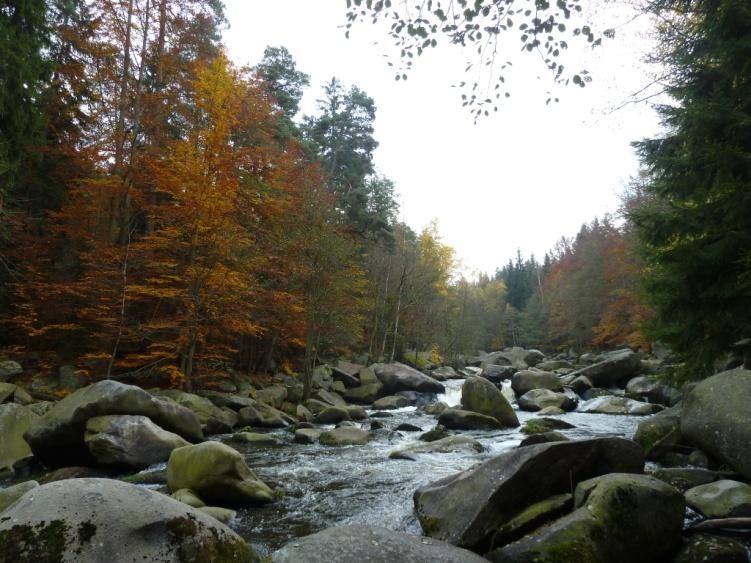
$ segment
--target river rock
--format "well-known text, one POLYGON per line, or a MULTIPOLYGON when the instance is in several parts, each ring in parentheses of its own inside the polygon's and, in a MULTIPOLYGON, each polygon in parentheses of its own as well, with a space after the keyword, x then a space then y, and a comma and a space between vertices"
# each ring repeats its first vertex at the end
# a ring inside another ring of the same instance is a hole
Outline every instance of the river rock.
POLYGON ((399 391, 394 395, 407 399, 409 405, 412 406, 423 407, 430 404, 436 400, 436 395, 432 393, 422 393, 414 391, 399 391))
POLYGON ((485 559, 469 551, 432 539, 410 535, 374 526, 349 525, 327 529, 312 535, 295 539, 271 555, 271 562, 276 563, 331 563, 335 562, 388 563, 402 562, 419 563, 484 563, 485 559))
POLYGON ((557 370, 574 370, 574 365, 570 361, 563 359, 552 359, 550 360, 545 360, 539 363, 535 367, 541 370, 553 372, 557 370))
POLYGON ((22 388, 14 384, 0 382, 0 404, 13 402, 14 403, 26 406, 32 404, 34 401, 32 397, 22 388))
POLYGON ((549 432, 553 430, 570 429, 575 428, 575 426, 565 421, 553 418, 541 417, 528 420, 521 430, 522 433, 529 434, 542 433, 549 432))
POLYGON ((373 403, 372 408, 379 410, 392 410, 402 408, 410 405, 408 398, 396 395, 393 395, 380 398, 373 403))
POLYGON ((537 412, 539 416, 559 416, 564 415, 566 411, 558 407, 553 406, 549 406, 543 408, 537 412))
POLYGON ((416 514, 426 535, 475 550, 482 550, 489 547, 492 534, 501 526, 513 518, 528 506, 555 495, 570 492, 571 487, 584 480, 613 471, 639 473, 643 471, 644 460, 641 448, 632 441, 619 438, 603 438, 580 441, 545 443, 508 451, 469 469, 419 488, 414 495, 416 514))
POLYGON ((680 547, 682 540, 681 534, 685 507, 682 496, 670 486, 650 476, 614 473, 583 482, 577 486, 575 498, 576 510, 551 524, 540 528, 519 540, 485 555, 491 561, 529 563, 572 563, 585 562, 639 563, 643 561, 663 561, 680 547))
POLYGON ((360 386, 347 389, 344 393, 344 398, 348 401, 355 403, 368 404, 372 403, 381 396, 383 389, 383 384, 379 382, 373 383, 364 384, 360 386))
POLYGON ((33 425, 39 417, 28 408, 14 403, 0 404, 0 470, 7 469, 12 471, 16 463, 32 458, 32 450, 23 436, 33 425))
POLYGON ((569 438, 558 432, 554 431, 547 431, 545 432, 539 432, 530 434, 520 442, 519 447, 523 447, 531 445, 545 443, 563 441, 569 441, 569 438))
POLYGON ((205 502, 193 491, 189 489, 181 489, 172 493, 170 497, 178 501, 194 508, 200 508, 206 506, 205 502))
POLYGON ((576 376, 585 375, 591 381, 594 386, 601 387, 610 387, 615 385, 624 384, 630 379, 638 375, 641 370, 641 363, 640 356, 636 353, 628 349, 624 349, 607 353, 600 356, 598 362, 576 371, 571 374, 576 376))
POLYGON ((680 427, 682 435, 692 443, 730 466, 747 479, 751 480, 751 410, 751 371, 743 369, 736 369, 712 376, 697 384, 684 400, 680 427))
POLYGON ((230 409, 218 407, 208 399, 194 394, 174 389, 165 389, 161 390, 156 390, 152 393, 158 397, 167 399, 192 411, 198 418, 205 433, 208 434, 227 433, 232 431, 233 427, 237 424, 238 418, 235 412, 230 409))
POLYGON ((279 409, 287 397, 287 389, 281 385, 270 385, 272 386, 257 390, 253 396, 256 401, 264 403, 273 407, 279 409))
POLYGON ((505 427, 496 418, 476 412, 453 408, 448 408, 441 413, 438 418, 439 424, 449 429, 462 430, 471 430, 494 429, 505 427))
POLYGON ((680 492, 684 493, 688 490, 698 486, 714 482, 719 478, 716 472, 701 468, 683 467, 660 468, 652 471, 651 475, 667 483, 675 488, 680 492))
POLYGON ((625 415, 645 415, 654 414, 664 409, 661 405, 646 403, 618 396, 607 396, 592 399, 580 405, 579 412, 590 413, 625 415))
POLYGON ((565 493, 550 497, 527 507, 517 515, 494 532, 491 542, 493 546, 502 545, 515 541, 543 525, 569 512, 573 504, 573 494, 565 493))
POLYGON ((519 408, 526 411, 539 411, 547 407, 559 408, 562 412, 564 409, 571 410, 577 406, 564 393, 557 393, 548 389, 534 389, 527 392, 518 399, 519 408))
POLYGON ((341 427, 322 433, 319 438, 319 442, 323 445, 334 446, 359 445, 363 445, 373 440, 374 438, 373 434, 356 427, 341 427))
POLYGON ((254 432, 249 432, 245 431, 243 432, 238 432, 230 436, 228 440, 229 441, 237 443, 250 444, 257 446, 269 446, 278 445, 279 441, 273 436, 269 434, 254 432))
POLYGON ((547 389, 553 391, 560 391, 564 388, 557 375, 553 373, 534 370, 523 370, 514 374, 512 378, 512 388, 515 393, 519 397, 534 389, 547 389))
POLYGON ((545 359, 545 355, 541 351, 534 349, 530 349, 526 351, 523 359, 526 364, 530 367, 534 367, 541 363, 545 359))
POLYGON ((661 404, 667 406, 673 406, 682 398, 682 394, 677 389, 661 383, 651 378, 641 376, 629 380, 626 386, 626 393, 638 397, 644 397, 648 402, 661 404))
POLYGON ((351 420, 351 417, 346 408, 339 406, 332 406, 323 410, 314 416, 313 421, 317 424, 336 424, 345 420, 351 420))
POLYGON ((431 442, 439 440, 450 436, 445 427, 438 425, 437 426, 419 436, 419 440, 426 442, 431 442))
POLYGON ((322 389, 314 393, 312 398, 331 406, 337 406, 341 407, 346 406, 346 402, 339 394, 334 391, 331 391, 322 389))
POLYGON ((455 371, 453 367, 449 366, 442 366, 431 371, 431 377, 439 381, 443 381, 451 379, 458 379, 463 377, 455 371))
POLYGON ((0 382, 5 382, 13 380, 19 376, 22 375, 23 371, 22 366, 17 362, 10 360, 0 361, 0 382))
POLYGON ((500 390, 492 382, 480 377, 469 377, 462 388, 461 404, 464 410, 482 414, 493 418, 498 421, 501 425, 509 427, 516 427, 520 425, 515 412, 500 390))
POLYGON ((323 432, 319 429, 307 428, 302 428, 295 430, 294 439, 296 443, 305 444, 312 444, 317 442, 323 432))
POLYGON ((677 406, 665 410, 639 423, 633 439, 643 447, 649 460, 658 460, 680 441, 680 421, 682 408, 677 406))
POLYGON ((7 509, 27 492, 35 488, 39 487, 39 482, 32 480, 9 486, 6 488, 0 489, 0 513, 7 509))
POLYGON ((168 460, 171 450, 191 444, 178 435, 164 430, 155 424, 148 417, 137 415, 109 415, 91 418, 87 421, 84 439, 87 447, 99 464, 106 465, 128 466, 135 468, 141 468, 168 460))
POLYGON ((332 375, 335 379, 343 382, 346 387, 355 387, 360 385, 359 373, 365 366, 355 363, 339 360, 332 370, 332 375))
POLYGON ((445 392, 445 388, 441 383, 413 368, 401 363, 394 363, 392 364, 375 364, 371 367, 378 378, 384 386, 386 393, 395 393, 399 391, 408 390, 416 391, 426 393, 441 393, 445 392))
POLYGON ((512 366, 504 366, 493 364, 488 364, 482 370, 480 376, 485 378, 494 383, 500 383, 501 381, 510 380, 518 370, 512 366))
POLYGON ((242 455, 232 448, 222 443, 210 441, 200 444, 178 448, 172 451, 167 466, 167 482, 170 490, 191 489, 203 500, 229 506, 267 503, 274 500, 273 492, 247 465, 242 455))
POLYGON ((580 375, 575 377, 570 381, 569 386, 573 391, 580 395, 593 388, 593 384, 587 376, 583 375, 580 375))
POLYGON ((70 394, 59 402, 43 416, 37 419, 25 434, 25 438, 35 455, 47 464, 58 467, 68 465, 87 465, 95 462, 84 441, 86 422, 91 418, 108 415, 142 415, 148 417, 158 426, 170 432, 174 432, 189 441, 199 441, 204 438, 199 420, 191 410, 169 401, 156 398, 140 388, 110 380, 103 380, 70 394))
POLYGON ((751 517, 751 485, 737 481, 725 479, 697 486, 686 491, 685 496, 688 506, 698 511, 708 518, 751 517))
POLYGON ((670 563, 749 563, 748 548, 743 542, 733 538, 708 534, 696 534, 691 536, 678 554, 672 559, 670 563))
POLYGON ((236 412, 245 407, 254 405, 255 401, 253 399, 230 393, 226 393, 217 391, 201 391, 199 395, 210 400, 214 405, 220 408, 228 408, 236 412))
POLYGON ((3 561, 25 562, 44 561, 70 563, 92 563, 128 561, 172 562, 199 561, 260 561, 260 557, 234 532, 206 514, 157 492, 138 486, 111 479, 74 479, 47 484, 28 492, 6 511, 0 521, 0 542, 3 561))
POLYGON ((444 438, 433 441, 415 443, 399 450, 392 451, 388 457, 392 459, 405 459, 415 461, 420 454, 446 453, 461 452, 478 453, 483 451, 483 446, 475 439, 465 436, 449 436, 444 438))

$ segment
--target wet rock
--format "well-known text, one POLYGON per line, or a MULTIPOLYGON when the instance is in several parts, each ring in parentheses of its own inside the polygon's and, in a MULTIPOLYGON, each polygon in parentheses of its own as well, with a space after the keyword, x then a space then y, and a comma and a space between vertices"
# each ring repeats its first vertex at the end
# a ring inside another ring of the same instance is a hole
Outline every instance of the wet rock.
POLYGON ((371 404, 380 397, 383 391, 383 385, 379 382, 375 383, 370 383, 348 389, 344 393, 344 398, 348 401, 356 403, 371 404))
POLYGON ((716 481, 719 475, 716 472, 697 468, 662 468, 654 470, 650 475, 667 483, 683 493, 695 487, 716 481))
POLYGON ((389 458, 394 459, 399 459, 416 460, 420 454, 451 453, 463 451, 471 453, 478 453, 483 451, 482 445, 475 439, 465 436, 449 436, 444 438, 427 442, 419 442, 398 450, 393 451, 389 454, 389 458))
POLYGON ((674 446, 680 441, 680 429, 681 407, 675 407, 665 410, 652 417, 640 422, 633 438, 638 443, 643 447, 648 459, 653 460, 658 460, 674 446))
POLYGON ((270 434, 259 433, 255 432, 239 432, 230 436, 228 440, 232 442, 250 444, 260 446, 270 446, 279 444, 278 440, 270 434))
POLYGON ((720 460, 726 463, 747 479, 751 479, 751 411, 751 370, 737 369, 718 374, 708 378, 697 384, 684 400, 680 426, 681 434, 693 444, 720 460))
POLYGON ((543 416, 559 416, 564 415, 566 411, 558 407, 552 406, 548 406, 538 411, 538 415, 543 416))
MULTIPOLYGON (((461 404, 464 410, 470 411, 491 417, 497 421, 503 426, 512 427, 520 426, 515 412, 500 390, 492 383, 482 377, 469 377, 462 388, 461 404)), ((444 415, 448 411, 444 411, 440 416, 444 415)))
POLYGON ((588 401, 592 399, 602 397, 613 396, 613 392, 609 390, 597 387, 593 387, 582 392, 581 396, 583 400, 588 401))
POLYGON ((410 405, 409 401, 405 398, 397 395, 393 395, 380 398, 373 403, 372 408, 380 410, 392 410, 402 408, 410 405))
POLYGON ((224 524, 227 524, 237 516, 237 513, 233 510, 225 508, 219 507, 209 506, 199 507, 198 510, 203 513, 206 514, 224 524))
POLYGON ((697 486, 686 491, 685 496, 688 506, 698 511, 708 518, 751 517, 751 485, 737 481, 725 479, 697 486))
POLYGON ((178 501, 194 508, 200 508, 206 506, 206 505, 195 492, 189 489, 181 489, 172 493, 170 497, 178 501))
POLYGON ((358 421, 367 419, 368 417, 367 413, 363 407, 349 405, 345 407, 350 416, 352 420, 356 420, 358 421))
POLYGON ((374 438, 373 434, 359 428, 353 427, 341 427, 327 432, 323 432, 319 437, 319 441, 322 445, 333 446, 359 445, 363 445, 373 440, 374 438))
POLYGON ((569 441, 569 438, 558 432, 552 431, 547 431, 545 432, 533 433, 521 441, 518 447, 523 447, 536 444, 553 442, 564 441, 569 441))
POLYGON ((736 539, 727 537, 707 534, 697 534, 691 536, 677 555, 672 559, 670 563, 748 563, 749 559, 747 546, 742 542, 736 539))
POLYGON ((580 395, 593 388, 593 384, 586 375, 580 375, 573 378, 568 385, 575 392, 580 395))
POLYGON ((532 389, 517 399, 518 404, 520 409, 528 411, 538 411, 548 407, 553 407, 562 410, 572 410, 577 404, 563 393, 557 393, 548 389, 532 389))
POLYGON ((485 378, 494 383, 500 383, 501 381, 510 380, 518 370, 514 367, 510 366, 504 366, 492 364, 485 366, 482 370, 480 376, 485 378))
POLYGON ((598 362, 572 373, 571 375, 585 375, 591 381, 594 386, 601 387, 608 387, 626 383, 630 379, 638 375, 641 370, 641 363, 640 356, 634 352, 628 349, 624 349, 607 353, 600 356, 598 362))
POLYGON ((606 397, 599 397, 586 402, 579 407, 579 412, 590 413, 626 415, 645 415, 654 414, 664 409, 661 405, 647 403, 617 396, 608 396, 606 397))
POLYGON ((32 451, 23 435, 28 431, 39 417, 28 408, 14 403, 0 404, 0 470, 7 469, 12 471, 15 465, 31 458, 32 451))
POLYGON ((351 418, 346 408, 342 407, 336 407, 332 406, 325 409, 315 415, 313 421, 317 424, 336 424, 345 420, 350 420, 351 418))
POLYGON ((189 445, 187 441, 178 435, 164 430, 155 424, 147 417, 137 415, 110 415, 91 418, 87 421, 84 441, 87 447, 99 464, 143 468, 156 463, 166 461, 173 449, 189 445))
MULTIPOLYGON (((112 469, 77 466, 70 466, 56 469, 46 474, 39 479, 40 484, 45 484, 68 479, 93 478, 105 478, 112 477, 112 469)), ((149 479, 145 482, 138 479, 133 479, 134 476, 126 478, 130 482, 137 484, 149 484, 153 482, 163 483, 166 479, 149 479)), ((136 474, 140 476, 146 474, 136 474)))
POLYGON ((241 454, 227 445, 217 442, 205 442, 201 444, 174 449, 170 456, 167 468, 167 482, 170 490, 190 489, 196 492, 203 500, 229 506, 266 503, 274 500, 273 492, 247 465, 241 454))
POLYGON ((425 407, 424 412, 429 415, 439 415, 445 410, 450 407, 444 402, 441 401, 434 403, 425 407))
POLYGON ((661 404, 667 406, 672 406, 682 399, 682 394, 675 388, 665 385, 654 379, 642 376, 629 380, 626 386, 626 393, 641 398, 645 398, 648 402, 661 404))
POLYGON ((152 490, 110 479, 75 479, 43 485, 26 494, 5 512, 0 520, 0 543, 3 547, 2 556, 8 561, 60 561, 82 563, 100 563, 104 561, 160 561, 167 562, 200 561, 260 561, 259 556, 234 532, 206 514, 152 490))
POLYGON ((439 425, 432 429, 422 434, 419 438, 420 441, 430 442, 442 439, 450 436, 445 427, 439 425))
POLYGON ((436 540, 406 534, 373 526, 351 525, 327 529, 310 536, 294 540, 272 554, 270 559, 274 563, 331 563, 335 561, 371 563, 393 563, 400 561, 415 563, 483 563, 484 559, 473 553, 436 540))
POLYGON ((554 430, 568 429, 575 428, 575 426, 565 421, 552 418, 542 417, 528 420, 522 428, 521 431, 526 434, 545 433, 554 430))
POLYGON ((533 504, 524 509, 516 516, 501 526, 493 535, 491 542, 492 546, 503 545, 519 539, 528 533, 553 520, 566 514, 573 505, 573 497, 570 493, 559 494, 533 504))
POLYGON ((432 393, 422 393, 414 391, 398 391, 395 395, 405 398, 410 406, 423 407, 430 404, 436 400, 436 395, 432 393))
POLYGON ((31 480, 7 487, 7 488, 0 489, 0 513, 1 513, 13 504, 27 492, 39 486, 38 481, 31 480))
POLYGON ((438 418, 438 423, 449 429, 462 430, 473 430, 502 428, 504 426, 498 420, 493 417, 471 411, 450 408, 443 411, 438 418))
POLYGON ((431 371, 431 376, 435 379, 439 381, 443 381, 451 379, 458 379, 463 377, 455 371, 453 367, 447 366, 442 366, 431 371))
POLYGON ((407 423, 403 423, 399 425, 393 430, 397 431, 414 432, 422 432, 422 428, 419 427, 415 425, 407 423))
POLYGON ((557 375, 553 373, 534 370, 523 370, 514 374, 512 381, 512 388, 515 393, 519 397, 534 389, 547 389, 553 391, 560 391, 564 388, 557 375))
POLYGON ((373 412, 370 416, 372 418, 389 418, 393 417, 393 414, 389 412, 383 411, 375 411, 377 412, 373 412))
POLYGON ((540 444, 508 451, 458 474, 452 475, 420 488, 414 494, 416 514, 426 535, 481 552, 489 548, 492 534, 526 507, 555 495, 569 492, 578 482, 609 472, 642 472, 644 460, 641 448, 633 442, 618 437, 589 440, 540 444))
POLYGON ((296 443, 307 444, 312 444, 317 442, 321 435, 322 431, 318 429, 299 429, 295 431, 295 435, 294 439, 296 443))
POLYGON ((486 554, 489 560, 498 562, 541 563, 607 562, 618 563, 635 563, 645 561, 663 561, 680 547, 682 540, 681 534, 685 507, 681 495, 667 484, 648 476, 615 473, 596 478, 579 484, 576 490, 574 512, 510 544, 486 554))
POLYGON ((155 390, 153 394, 158 397, 169 400, 192 411, 198 418, 202 426, 204 433, 209 434, 226 433, 231 432, 233 428, 238 422, 238 418, 236 414, 233 410, 220 408, 213 404, 209 399, 190 393, 173 389, 166 389, 162 390, 155 390))
POLYGON ((445 388, 441 383, 409 366, 399 363, 391 364, 375 364, 371 367, 378 378, 384 386, 386 392, 391 393, 395 393, 399 391, 409 390, 427 393, 441 393, 445 392, 445 388))

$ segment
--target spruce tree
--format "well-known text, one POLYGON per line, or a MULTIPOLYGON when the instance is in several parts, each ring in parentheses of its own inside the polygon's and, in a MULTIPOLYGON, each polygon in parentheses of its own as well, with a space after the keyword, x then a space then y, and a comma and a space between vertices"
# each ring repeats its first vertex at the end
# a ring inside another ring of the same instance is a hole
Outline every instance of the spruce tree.
POLYGON ((646 266, 646 291, 656 313, 650 334, 686 359, 689 376, 698 377, 710 373, 715 364, 737 340, 751 336, 751 162, 751 4, 746 0, 663 0, 656 6, 664 23, 660 29, 661 54, 669 72, 667 92, 675 102, 658 107, 666 129, 665 136, 636 143, 649 174, 645 203, 632 213, 646 266))

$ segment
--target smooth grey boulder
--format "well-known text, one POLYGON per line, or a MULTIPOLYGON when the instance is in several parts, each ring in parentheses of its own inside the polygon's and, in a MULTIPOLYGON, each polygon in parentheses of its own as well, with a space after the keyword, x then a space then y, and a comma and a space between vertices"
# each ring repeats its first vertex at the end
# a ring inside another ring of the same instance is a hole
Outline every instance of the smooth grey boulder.
POLYGON ((324 530, 315 534, 294 540, 272 554, 270 559, 274 563, 332 563, 336 562, 381 563, 407 562, 412 563, 482 563, 487 561, 475 553, 433 539, 415 536, 374 526, 348 525, 324 530))
POLYGON ((14 379, 23 373, 22 366, 17 362, 10 360, 0 361, 0 382, 5 382, 10 381, 14 379))
POLYGON ((322 433, 319 437, 319 443, 323 445, 332 446, 363 445, 373 440, 375 436, 371 433, 356 427, 341 427, 322 433))
POLYGON ((450 407, 444 402, 440 401, 426 406, 424 409, 425 414, 432 415, 439 415, 445 410, 450 407))
POLYGON ((649 460, 658 460, 674 446, 679 442, 681 436, 680 429, 680 423, 682 407, 676 406, 660 412, 653 416, 640 422, 634 435, 633 439, 643 447, 649 460))
POLYGON ((237 506, 268 503, 274 500, 273 492, 248 466, 240 453, 223 443, 209 441, 201 444, 188 446, 173 450, 167 463, 167 483, 171 491, 189 489, 195 492, 202 500, 228 506, 237 506))
POLYGON ((312 444, 317 442, 322 432, 321 430, 313 428, 302 428, 295 430, 294 439, 295 443, 306 444, 312 444))
POLYGON ((442 366, 431 371, 431 377, 439 381, 443 381, 451 379, 458 379, 463 377, 455 371, 453 367, 449 366, 442 366))
POLYGON ((346 387, 357 387, 360 383, 359 373, 365 366, 355 363, 349 362, 342 360, 338 360, 336 365, 332 368, 333 370, 332 374, 334 378, 343 382, 346 387))
POLYGON ((463 409, 492 417, 504 426, 513 427, 519 426, 519 422, 515 412, 501 391, 491 382, 481 377, 469 377, 462 388, 461 405, 463 409))
POLYGON ((530 505, 555 495, 570 492, 572 487, 584 480, 610 472, 642 473, 644 464, 643 451, 632 441, 619 438, 602 438, 580 441, 556 442, 533 445, 509 451, 464 471, 439 480, 417 489, 413 498, 417 517, 426 535, 480 552, 489 548, 492 533, 530 505))
POLYGON ((72 393, 60 401, 42 417, 38 418, 24 435, 36 457, 52 466, 88 465, 95 462, 84 441, 86 422, 91 418, 107 415, 145 415, 161 428, 175 433, 192 442, 203 440, 201 425, 197 417, 191 410, 169 401, 156 398, 140 388, 110 380, 104 380, 72 393))
POLYGON ((476 412, 453 408, 447 408, 438 416, 438 423, 448 429, 461 430, 472 430, 495 429, 505 427, 496 418, 476 412))
POLYGON ((408 399, 402 396, 394 395, 383 397, 373 402, 372 408, 378 410, 392 410, 401 408, 411 405, 408 399))
POLYGON ((576 407, 576 403, 563 393, 557 393, 548 389, 534 389, 527 392, 517 400, 520 409, 527 411, 539 411, 548 407, 553 407, 563 410, 571 410, 576 407))
POLYGON ((532 370, 523 370, 513 374, 511 386, 517 397, 521 396, 534 389, 546 389, 554 391, 562 391, 563 387, 562 383, 555 373, 532 370))
POLYGON ((198 418, 206 434, 228 433, 232 431, 233 427, 237 424, 238 420, 237 414, 231 409, 218 407, 211 401, 207 398, 175 389, 160 389, 152 392, 155 396, 172 401, 192 411, 198 418))
POLYGON ((645 398, 648 402, 661 404, 667 406, 673 406, 683 397, 679 390, 659 382, 652 378, 644 376, 640 376, 629 380, 626 386, 626 392, 632 395, 645 398))
POLYGON ((344 398, 348 401, 355 403, 368 404, 372 403, 380 397, 383 391, 383 384, 379 382, 365 384, 344 390, 344 398))
POLYGON ((670 468, 660 468, 651 472, 652 476, 661 480, 667 483, 683 493, 690 489, 719 480, 719 473, 702 468, 686 467, 672 467, 670 468))
POLYGON ((505 366, 493 364, 489 364, 484 367, 480 375, 485 378, 494 383, 499 383, 503 381, 511 379, 518 370, 512 366, 505 366))
POLYGON ((726 479, 697 486, 686 491, 685 496, 688 506, 698 511, 708 518, 751 517, 751 485, 742 482, 726 479))
POLYGON ((736 369, 712 376, 697 384, 684 400, 680 426, 682 436, 701 449, 729 465, 744 477, 751 480, 751 410, 751 371, 743 369, 736 369))
POLYGON ((314 416, 313 421, 317 424, 336 424, 343 421, 352 419, 348 411, 345 407, 337 406, 332 406, 327 408, 326 408, 314 416))
POLYGON ((26 407, 14 403, 0 404, 0 470, 6 469, 13 470, 15 464, 33 456, 32 451, 24 436, 39 417, 33 411, 26 407))
POLYGON ((614 473, 579 483, 575 493, 575 511, 537 530, 515 542, 486 554, 486 558, 494 562, 537 563, 635 563, 664 561, 681 547, 685 506, 682 496, 670 486, 650 476, 614 473))
POLYGON ((27 492, 35 488, 39 487, 39 483, 34 480, 30 480, 10 486, 6 488, 0 489, 0 513, 1 513, 13 504, 27 492))
POLYGON ((579 406, 579 412, 588 413, 610 414, 621 415, 645 415, 654 414, 662 411, 664 407, 660 405, 638 401, 619 396, 606 396, 592 399, 584 403, 579 406))
POLYGON ((483 446, 476 440, 467 436, 449 436, 444 438, 427 442, 419 442, 409 445, 404 448, 390 452, 389 458, 394 459, 399 459, 416 460, 420 454, 448 453, 464 451, 470 453, 478 453, 483 451, 483 446))
POLYGON ((167 460, 173 449, 191 444, 178 435, 164 430, 152 422, 149 418, 139 415, 108 415, 91 418, 87 421, 84 441, 87 447, 99 464, 141 468, 167 460))
POLYGON ((638 375, 642 368, 640 356, 628 348, 607 353, 599 356, 598 362, 569 374, 575 376, 583 375, 587 377, 595 387, 608 387, 625 384, 628 380, 638 375))
POLYGON ((0 382, 0 404, 13 402, 25 406, 32 404, 34 400, 24 389, 14 384, 0 382))
POLYGON ((236 412, 245 407, 254 405, 255 401, 253 399, 234 394, 215 391, 201 391, 199 395, 208 399, 216 406, 220 408, 228 408, 236 412))
POLYGON ((568 386, 575 392, 580 395, 589 390, 593 388, 593 384, 587 376, 583 375, 579 375, 572 378, 568 386))
POLYGON ((24 495, 3 513, 0 523, 0 560, 18 562, 100 563, 104 562, 139 561, 178 563, 189 561, 229 561, 258 562, 261 558, 237 534, 213 518, 191 507, 158 492, 112 479, 85 478, 54 482, 35 488, 24 495))
POLYGON ((384 387, 385 392, 392 394, 401 391, 416 391, 426 393, 441 393, 445 392, 445 388, 441 383, 417 370, 401 363, 394 363, 392 364, 374 364, 371 368, 384 387))

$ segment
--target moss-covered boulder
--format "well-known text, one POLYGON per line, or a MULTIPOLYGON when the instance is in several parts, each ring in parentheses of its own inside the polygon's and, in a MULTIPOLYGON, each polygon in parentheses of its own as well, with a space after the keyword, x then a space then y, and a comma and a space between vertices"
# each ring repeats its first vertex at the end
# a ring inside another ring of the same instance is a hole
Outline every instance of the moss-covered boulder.
POLYGON ((392 563, 401 561, 412 563, 485 563, 483 558, 469 551, 438 541, 374 526, 350 525, 327 529, 312 535, 295 539, 271 555, 270 560, 274 563, 330 563, 335 562, 392 563))
POLYGON ((274 500, 273 492, 247 465, 241 454, 227 445, 217 442, 204 442, 204 443, 175 449, 170 456, 167 468, 167 482, 170 490, 190 489, 196 492, 202 500, 226 506, 231 506, 268 503, 274 500))
POLYGON ((512 378, 512 388, 518 398, 531 390, 538 389, 546 389, 557 392, 562 391, 563 387, 562 383, 558 376, 554 373, 534 369, 532 370, 523 370, 514 374, 512 378))
POLYGON ((650 476, 614 473, 580 483, 576 491, 574 512, 512 543, 486 554, 489 560, 499 562, 538 563, 635 563, 664 561, 681 547, 681 534, 685 507, 682 495, 668 485, 650 476))
POLYGON ((13 470, 14 465, 21 461, 32 457, 32 450, 23 435, 29 430, 39 417, 28 408, 14 403, 0 404, 0 470, 13 470))
POLYGON ((634 435, 633 439, 643 447, 649 460, 659 460, 664 454, 672 449, 679 441, 681 436, 680 427, 681 411, 682 407, 678 406, 665 410, 647 419, 640 422, 634 435))
POLYGON ((624 349, 606 353, 598 357, 597 362, 570 374, 576 376, 585 375, 595 387, 609 387, 617 385, 624 385, 629 380, 639 375, 642 368, 640 355, 628 349, 624 349))
POLYGON ((231 408, 225 407, 218 407, 209 399, 198 395, 174 389, 154 390, 153 395, 173 401, 177 404, 187 408, 197 415, 205 434, 214 434, 231 432, 233 427, 237 424, 238 420, 237 415, 231 408))
POLYGON ((405 459, 414 461, 421 455, 428 454, 461 452, 478 453, 483 451, 483 446, 476 440, 467 436, 450 436, 433 441, 415 443, 398 450, 394 450, 389 454, 389 458, 394 459, 405 459))
POLYGON ((176 500, 194 508, 200 508, 206 506, 205 502, 193 491, 189 489, 180 489, 174 492, 169 496, 176 500))
POLYGON ((4 360, 0 362, 0 382, 4 382, 11 381, 20 376, 23 372, 22 366, 17 362, 10 360, 4 360))
POLYGON ((445 409, 439 416, 438 423, 448 429, 461 430, 472 430, 495 429, 505 427, 498 420, 491 416, 471 411, 453 408, 445 409))
POLYGON ((686 491, 685 496, 687 505, 709 518, 751 517, 751 485, 737 481, 725 479, 697 486, 686 491))
POLYGON ((556 495, 528 506, 512 519, 502 525, 499 529, 494 532, 491 542, 492 546, 503 545, 519 539, 528 533, 551 521, 568 513, 573 505, 573 494, 565 493, 556 495))
POLYGON ((261 559, 238 535, 215 519, 191 507, 152 490, 110 479, 74 479, 47 484, 29 491, 3 513, 0 523, 0 560, 19 563, 49 561, 69 563, 100 563, 104 561, 152 561, 181 563, 233 561, 254 562, 261 559))
POLYGON ((751 371, 743 369, 736 369, 712 376, 697 384, 684 400, 681 421, 681 434, 695 445, 729 465, 747 479, 751 480, 751 410, 751 371))
POLYGON ((414 493, 414 502, 417 516, 426 535, 480 552, 489 549, 493 533, 529 506, 552 496, 569 492, 578 482, 609 472, 642 472, 644 460, 641 448, 632 441, 618 438, 603 438, 589 440, 540 444, 508 451, 458 474, 449 476, 420 488, 414 493))
POLYGON ((281 385, 272 385, 265 388, 257 390, 254 395, 255 400, 266 404, 278 409, 280 409, 283 403, 287 398, 288 393, 286 388, 281 385))
POLYGON ((228 441, 237 443, 250 444, 256 446, 269 446, 278 445, 279 441, 272 435, 263 433, 242 431, 229 436, 228 441))
POLYGON ((569 441, 569 438, 562 434, 555 431, 548 431, 544 432, 534 433, 531 434, 520 442, 519 447, 523 447, 537 444, 564 441, 569 441))
POLYGON ((439 415, 445 410, 450 407, 443 401, 439 401, 428 405, 424 407, 424 413, 430 415, 439 415))
POLYGON ((383 385, 379 382, 380 381, 361 385, 360 386, 347 389, 344 393, 344 398, 348 401, 355 403, 368 404, 372 403, 381 396, 383 389, 383 385))
POLYGON ((351 420, 351 417, 348 411, 345 407, 337 406, 332 406, 326 408, 314 416, 313 422, 317 424, 336 424, 346 420, 351 420))
POLYGON ((563 393, 557 393, 548 389, 533 389, 518 398, 518 404, 520 409, 534 412, 550 407, 558 408, 562 411, 569 410, 573 410, 576 406, 576 402, 563 393))
POLYGON ((672 559, 670 563, 749 563, 748 548, 743 542, 733 538, 706 534, 696 534, 691 536, 676 556, 672 559))
POLYGON ((33 398, 22 388, 14 384, 0 382, 0 404, 13 402, 22 405, 29 405, 34 402, 33 398))
POLYGON ((318 429, 312 428, 301 428, 296 430, 295 429, 294 440, 296 443, 305 444, 313 444, 317 442, 321 435, 322 431, 318 429))
POLYGON ((689 467, 676 467, 672 468, 660 468, 651 472, 652 476, 663 481, 677 489, 680 492, 685 493, 687 490, 716 481, 719 477, 716 472, 701 468, 689 467))
POLYGON ((176 433, 190 442, 201 441, 203 437, 200 421, 192 411, 176 403, 154 397, 143 389, 111 380, 103 380, 73 393, 61 400, 43 416, 35 420, 24 436, 36 456, 51 466, 81 465, 94 464, 96 460, 86 446, 84 439, 87 421, 91 418, 108 415, 143 415, 165 430, 176 433))
POLYGON ((167 460, 173 449, 191 444, 177 434, 166 431, 155 424, 148 417, 137 415, 109 415, 88 419, 84 439, 87 447, 99 464, 103 465, 126 466, 136 468, 141 468, 167 460))
POLYGON ((373 434, 369 432, 356 427, 343 426, 323 433, 319 437, 320 444, 330 446, 364 445, 374 439, 373 434))
POLYGON ((575 426, 565 421, 552 418, 542 417, 528 420, 522 428, 521 431, 526 434, 546 433, 555 430, 571 429, 576 427, 575 426))
POLYGON ((371 408, 379 410, 392 410, 401 408, 411 405, 408 399, 402 396, 396 395, 381 397, 374 402, 371 408))
POLYGON ((39 486, 38 481, 30 480, 6 488, 0 489, 0 513, 7 509, 27 492, 39 486))
POLYGON ((492 417, 504 426, 511 427, 519 426, 519 422, 515 412, 501 391, 491 382, 481 377, 469 377, 462 388, 461 405, 463 409, 492 417))

